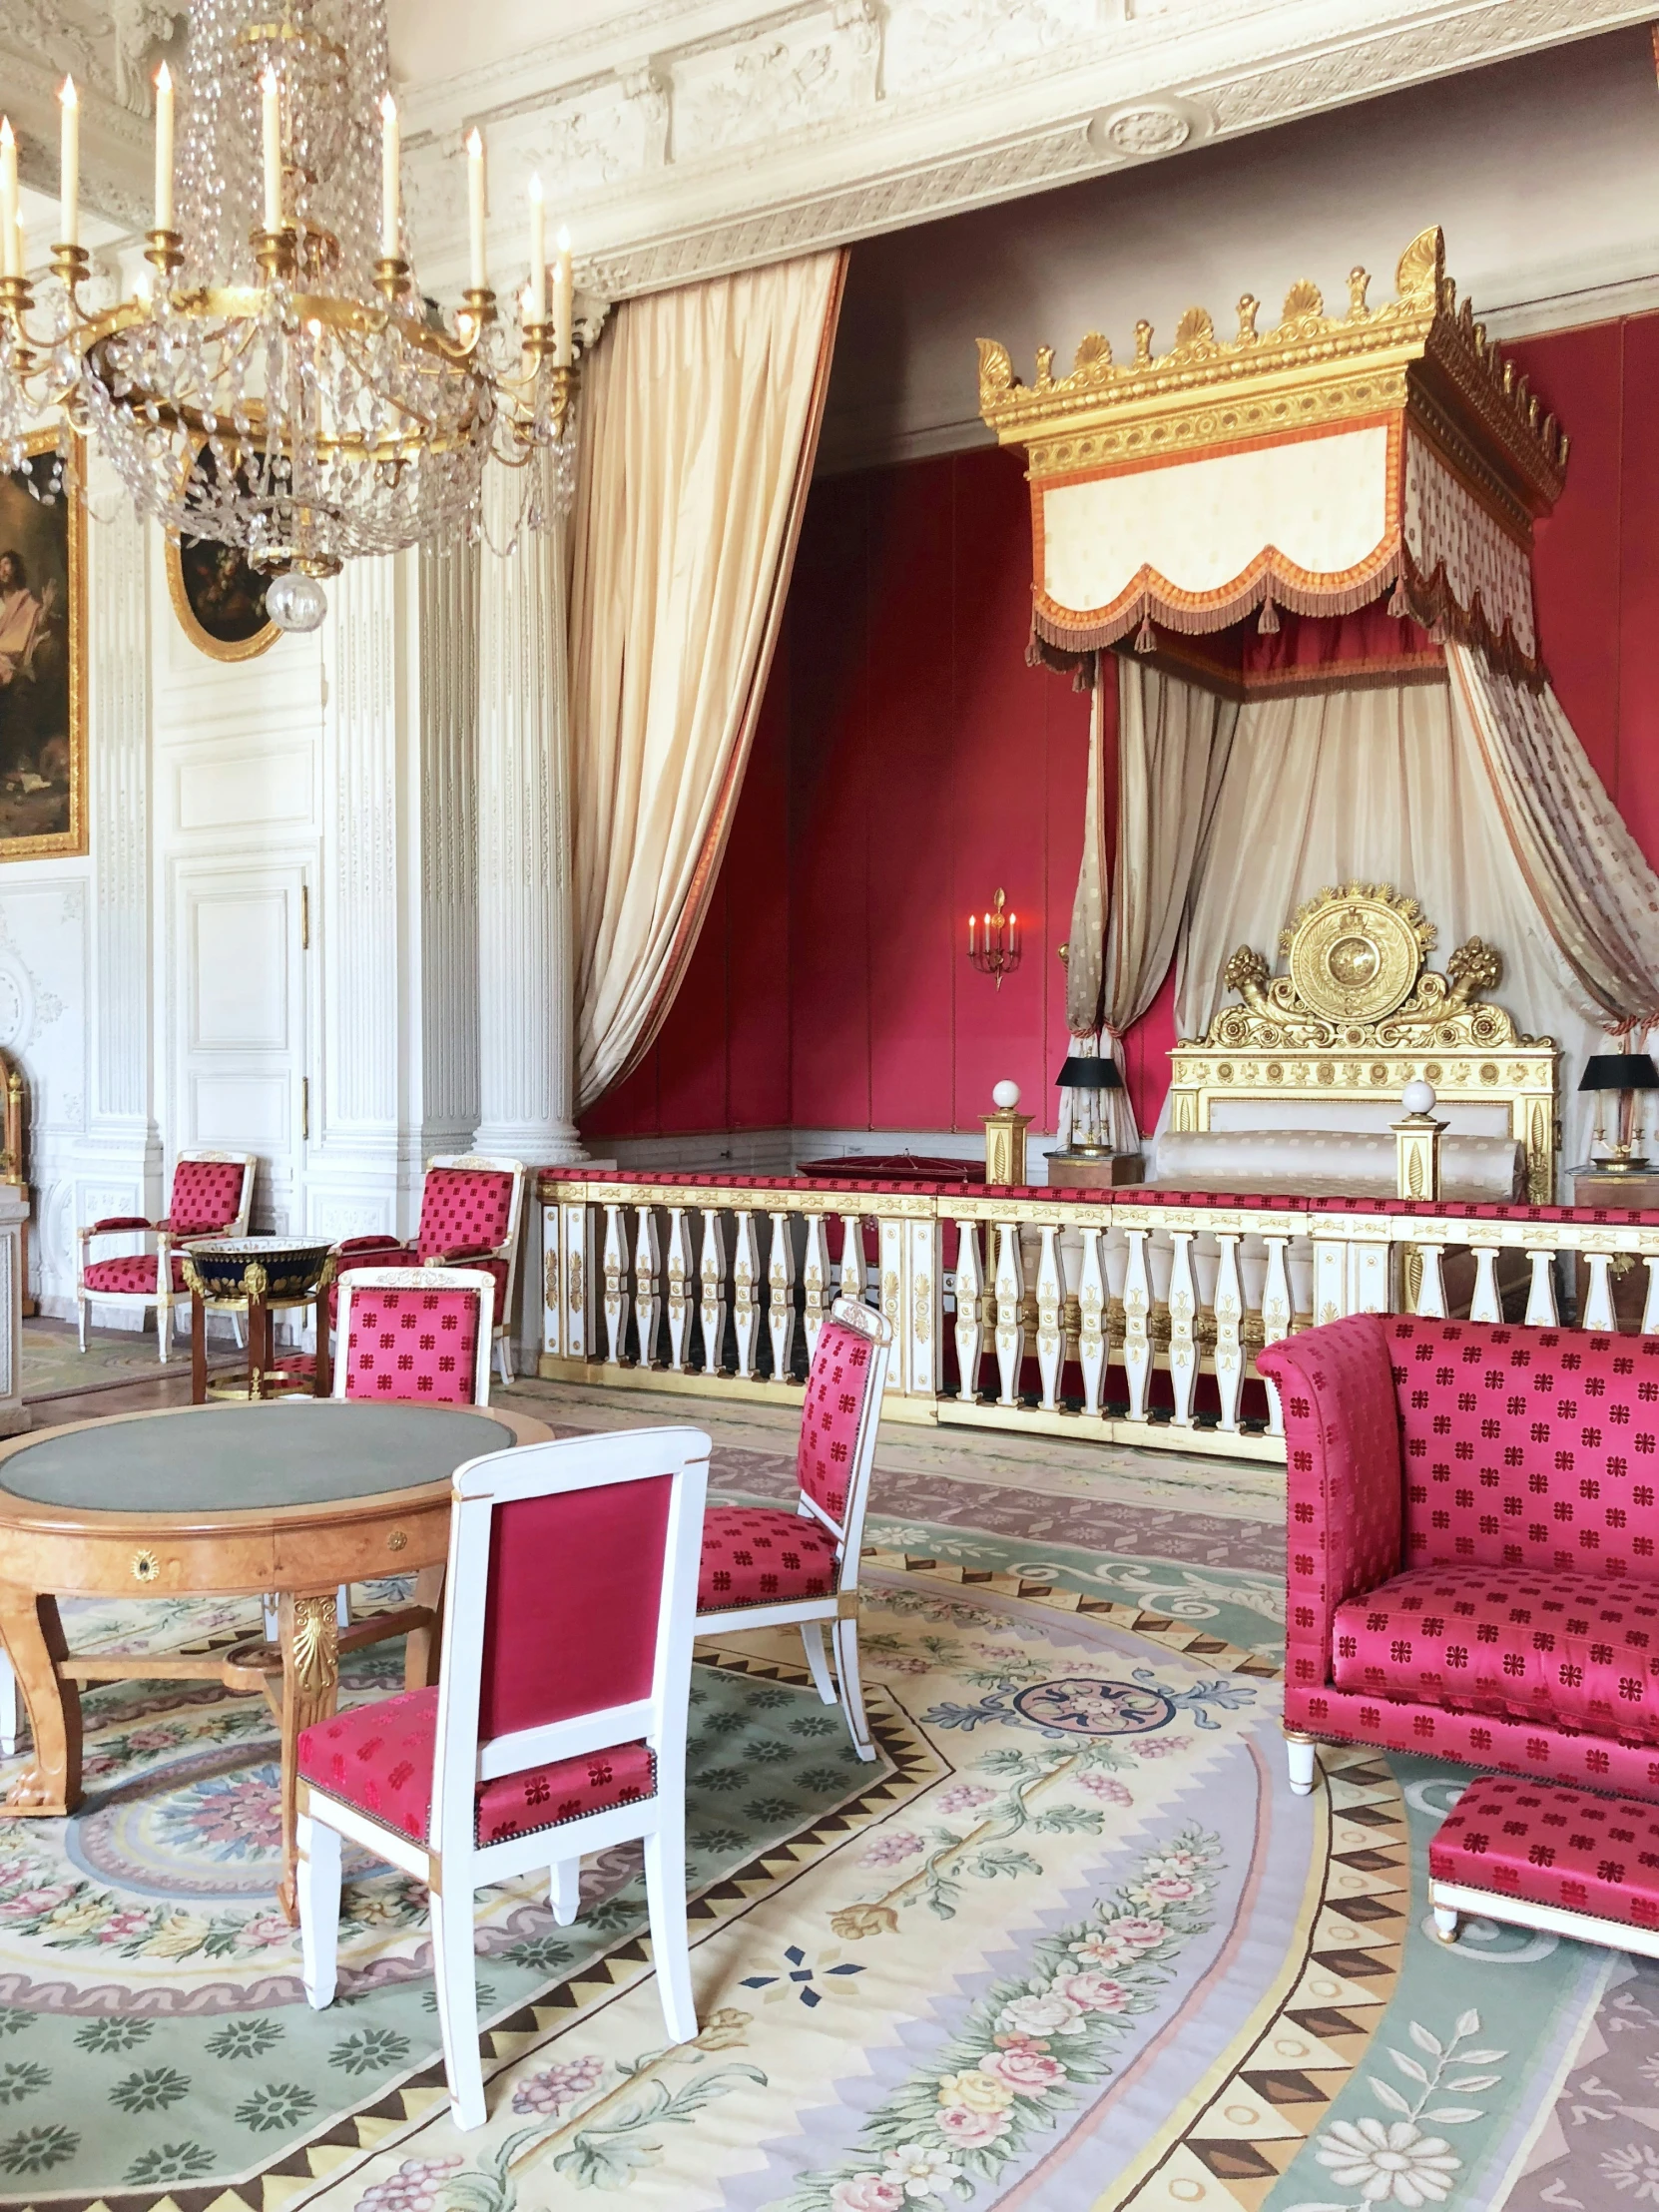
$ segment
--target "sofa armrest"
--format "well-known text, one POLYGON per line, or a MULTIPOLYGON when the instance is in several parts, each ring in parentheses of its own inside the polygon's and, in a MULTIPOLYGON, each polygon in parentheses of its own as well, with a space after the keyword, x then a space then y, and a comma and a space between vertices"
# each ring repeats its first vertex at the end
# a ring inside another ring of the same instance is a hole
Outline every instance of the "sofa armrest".
POLYGON ((1257 1355, 1257 1370, 1280 1386, 1287 1441, 1287 1691, 1308 1691, 1330 1682, 1332 1673, 1332 1624, 1336 1607, 1400 1572, 1403 1562, 1403 1455, 1391 1361, 1382 1317, 1367 1314, 1332 1323, 1269 1347, 1257 1355))

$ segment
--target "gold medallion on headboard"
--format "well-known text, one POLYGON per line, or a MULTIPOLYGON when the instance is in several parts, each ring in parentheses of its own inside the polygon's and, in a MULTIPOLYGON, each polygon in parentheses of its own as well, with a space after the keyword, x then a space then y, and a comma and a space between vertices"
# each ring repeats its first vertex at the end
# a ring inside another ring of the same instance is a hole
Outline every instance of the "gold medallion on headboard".
POLYGON ((1504 1107, 1511 1136, 1525 1147, 1529 1196, 1535 1204, 1554 1199, 1557 1050, 1552 1040, 1520 1034, 1508 1013, 1475 994, 1495 988, 1503 975, 1500 954, 1475 936, 1453 950, 1442 973, 1425 967, 1436 933, 1416 901, 1384 885, 1354 884, 1322 891, 1299 910, 1279 942, 1290 972, 1274 977, 1264 955, 1243 945, 1229 958, 1222 981, 1242 1002, 1221 1007, 1203 1040, 1184 1040, 1172 1049, 1171 1128, 1207 1131, 1217 1098, 1280 1102, 1374 1099, 1387 1126, 1405 1082, 1424 1076, 1446 1104, 1478 1102, 1504 1107))

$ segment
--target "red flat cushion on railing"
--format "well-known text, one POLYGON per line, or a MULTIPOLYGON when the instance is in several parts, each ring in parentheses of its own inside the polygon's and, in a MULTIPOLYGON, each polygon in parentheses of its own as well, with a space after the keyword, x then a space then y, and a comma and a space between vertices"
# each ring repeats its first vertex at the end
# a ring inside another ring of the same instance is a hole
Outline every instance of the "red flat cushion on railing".
POLYGON ((1577 1728, 1644 1746, 1659 1745, 1659 1585, 1589 1573, 1530 1576, 1482 1566, 1440 1565, 1409 1570, 1338 1606, 1333 1623, 1334 1679, 1339 1688, 1507 1718, 1577 1728))
POLYGON ((1548 1783, 1488 1774, 1472 1782, 1429 1842, 1429 1870, 1432 1880, 1596 1916, 1643 1929, 1659 1928, 1659 1809, 1548 1783))
MULTIPOLYGON (((424 1843, 429 1832, 438 1690, 430 1688, 370 1702, 302 1731, 298 1740, 298 1772, 302 1779, 392 1829, 424 1843)), ((475 1839, 481 1846, 547 1830, 600 1811, 655 1795, 655 1759, 645 1743, 635 1742, 483 1782, 476 1792, 475 1839)))

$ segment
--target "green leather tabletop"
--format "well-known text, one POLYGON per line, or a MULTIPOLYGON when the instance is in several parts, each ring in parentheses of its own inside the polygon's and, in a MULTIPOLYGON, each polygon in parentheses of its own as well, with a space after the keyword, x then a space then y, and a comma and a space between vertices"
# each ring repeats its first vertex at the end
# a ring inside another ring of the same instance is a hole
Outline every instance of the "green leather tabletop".
POLYGON ((514 1444, 513 1429, 483 1413, 445 1407, 297 1398, 257 1403, 228 1403, 166 1415, 115 1417, 77 1430, 50 1432, 0 1461, 0 1490, 36 1503, 69 1508, 169 1513, 309 1506, 441 1482, 469 1458, 514 1444))

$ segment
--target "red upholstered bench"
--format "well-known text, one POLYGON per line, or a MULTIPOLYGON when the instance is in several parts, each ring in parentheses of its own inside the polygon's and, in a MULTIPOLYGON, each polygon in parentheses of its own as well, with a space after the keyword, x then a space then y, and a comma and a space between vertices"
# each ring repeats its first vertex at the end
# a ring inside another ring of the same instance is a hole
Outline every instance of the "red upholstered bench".
POLYGON ((1436 1932, 1444 1941, 1455 1941, 1459 1914, 1470 1914, 1651 1956, 1659 1956, 1659 1807, 1508 1776, 1484 1775, 1469 1785, 1429 1846, 1430 1897, 1436 1932))

